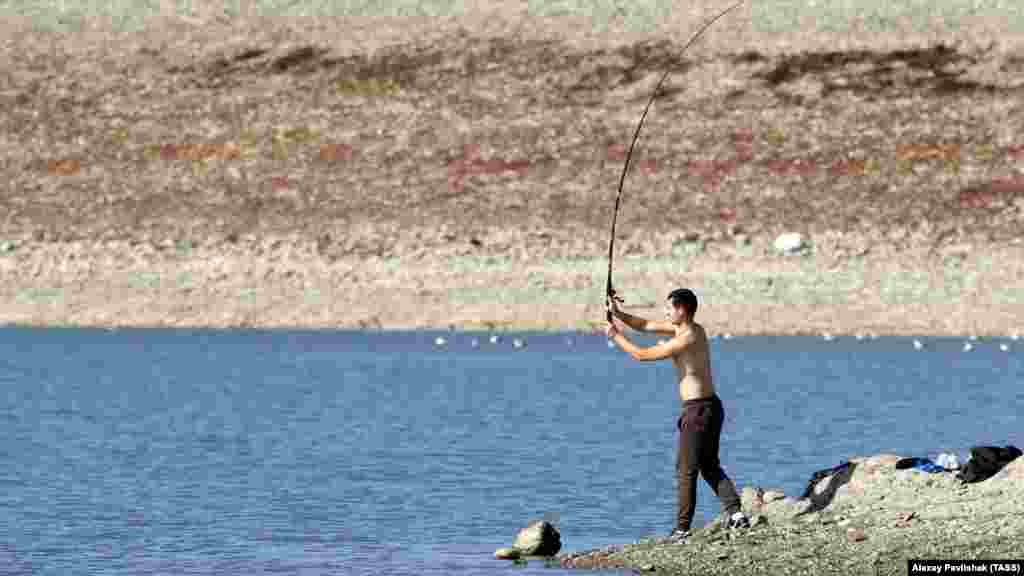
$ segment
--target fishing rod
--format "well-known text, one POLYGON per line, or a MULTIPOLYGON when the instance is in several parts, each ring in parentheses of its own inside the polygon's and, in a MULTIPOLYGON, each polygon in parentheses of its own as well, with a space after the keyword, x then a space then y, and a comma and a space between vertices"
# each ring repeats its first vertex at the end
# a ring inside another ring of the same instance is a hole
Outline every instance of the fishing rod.
MULTIPOLYGON (((651 106, 658 94, 663 83, 670 73, 672 69, 666 69, 656 86, 644 109, 627 153, 624 166, 620 178, 613 214, 608 252, 608 266, 606 288, 607 320, 612 323, 613 318, 611 310, 611 304, 613 300, 621 303, 623 300, 617 296, 612 285, 612 278, 615 230, 617 219, 617 215, 621 201, 623 187, 632 154, 640 133, 642 126, 651 106)), ((740 1, 726 8, 702 25, 697 31, 687 42, 680 51, 680 56, 713 24, 718 20, 737 7, 744 3, 740 1)))

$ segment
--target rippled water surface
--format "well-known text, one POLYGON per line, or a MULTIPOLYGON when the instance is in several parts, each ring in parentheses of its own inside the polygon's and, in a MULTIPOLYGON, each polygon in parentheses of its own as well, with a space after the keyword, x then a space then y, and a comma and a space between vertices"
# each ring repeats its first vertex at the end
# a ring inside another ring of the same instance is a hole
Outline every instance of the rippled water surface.
MULTIPOLYGON (((669 364, 640 364, 607 347, 603 336, 572 334, 505 334, 495 343, 481 333, 386 333, 33 330, 0 329, 0 495, 0 573, 54 574, 424 574, 563 573, 537 565, 513 567, 490 556, 533 518, 557 518, 566 551, 623 543, 670 530, 674 514, 675 420, 680 409, 669 364)), ((756 484, 798 495, 813 472, 853 457, 884 452, 923 456, 985 444, 1024 446, 1016 416, 1024 399, 1024 341, 978 341, 965 353, 962 340, 927 340, 919 352, 908 339, 735 338, 713 342, 717 383, 727 411, 721 459, 739 487, 756 484)), ((698 524, 718 513, 714 495, 700 485, 698 524)))

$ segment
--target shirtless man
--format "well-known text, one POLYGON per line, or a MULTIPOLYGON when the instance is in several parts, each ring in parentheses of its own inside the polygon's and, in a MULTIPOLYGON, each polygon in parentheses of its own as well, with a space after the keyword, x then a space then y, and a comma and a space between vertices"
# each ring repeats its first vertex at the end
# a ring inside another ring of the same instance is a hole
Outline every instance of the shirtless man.
POLYGON ((669 538, 683 541, 689 533, 695 509, 697 487, 696 479, 699 472, 718 497, 730 528, 749 527, 749 521, 740 510, 740 501, 733 483, 721 468, 719 457, 719 442, 724 416, 722 404, 715 391, 712 376, 709 346, 704 328, 693 320, 698 305, 696 295, 689 289, 681 288, 671 291, 665 303, 666 322, 657 322, 634 316, 620 310, 614 297, 609 299, 611 313, 635 331, 673 336, 668 340, 649 348, 639 348, 627 339, 614 322, 609 322, 605 333, 621 348, 638 361, 671 359, 678 375, 678 392, 683 406, 682 415, 676 423, 680 432, 677 461, 678 507, 676 527, 669 538))

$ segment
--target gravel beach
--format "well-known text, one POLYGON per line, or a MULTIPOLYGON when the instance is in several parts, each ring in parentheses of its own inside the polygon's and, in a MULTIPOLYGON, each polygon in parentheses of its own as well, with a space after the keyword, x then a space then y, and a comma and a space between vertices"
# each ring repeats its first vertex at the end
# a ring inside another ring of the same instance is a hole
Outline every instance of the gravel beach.
POLYGON ((698 530, 683 544, 668 544, 653 540, 615 546, 606 549, 562 554, 552 561, 563 567, 624 569, 661 574, 741 575, 752 574, 908 574, 908 559, 943 559, 952 562, 974 560, 1024 560, 1024 457, 1011 462, 993 477, 975 484, 961 484, 952 473, 932 473, 895 469, 896 455, 852 458, 853 469, 831 488, 817 490, 806 499, 787 498, 765 502, 762 496, 773 491, 749 488, 743 491, 743 508, 757 520, 749 530, 727 531, 716 521, 698 530))

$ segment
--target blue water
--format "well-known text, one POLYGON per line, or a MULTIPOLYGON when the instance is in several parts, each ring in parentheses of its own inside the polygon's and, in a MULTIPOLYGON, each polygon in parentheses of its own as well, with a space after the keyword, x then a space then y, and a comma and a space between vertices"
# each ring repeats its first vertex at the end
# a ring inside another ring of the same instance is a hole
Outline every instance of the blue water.
MULTIPOLYGON (((510 545, 517 531, 535 518, 557 519, 566 552, 619 543, 669 531, 674 515, 675 420, 680 409, 669 364, 640 364, 607 347, 603 336, 574 334, 507 334, 495 345, 486 334, 436 333, 125 331, 1 329, 0 345, 0 574, 559 574, 538 564, 518 567, 492 559, 494 549, 510 545), (515 336, 526 342, 520 350, 510 343, 515 336)), ((1015 419, 1024 398, 1024 342, 979 341, 972 352, 961 352, 962 340, 926 340, 926 351, 915 351, 909 339, 738 338, 713 342, 717 384, 727 412, 722 448, 723 465, 740 487, 755 484, 798 495, 812 473, 848 458, 882 452, 924 456, 984 444, 1024 446, 1024 435, 1015 419)), ((719 504, 703 483, 699 493, 698 524, 713 518, 719 504)))

